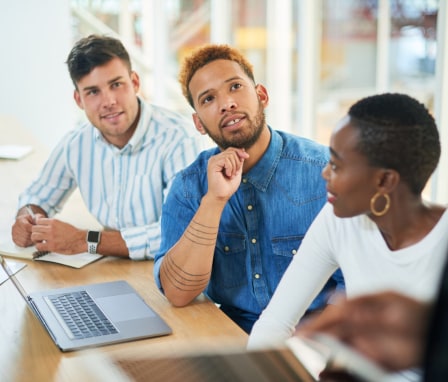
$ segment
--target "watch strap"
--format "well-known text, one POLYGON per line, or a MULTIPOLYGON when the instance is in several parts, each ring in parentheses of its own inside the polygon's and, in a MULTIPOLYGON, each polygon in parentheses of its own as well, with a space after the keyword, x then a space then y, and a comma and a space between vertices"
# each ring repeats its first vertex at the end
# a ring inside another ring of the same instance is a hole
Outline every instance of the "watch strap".
POLYGON ((100 241, 101 236, 101 232, 97 231, 88 231, 87 234, 86 238, 88 250, 88 253, 92 254, 96 254, 97 252, 97 248, 100 241))

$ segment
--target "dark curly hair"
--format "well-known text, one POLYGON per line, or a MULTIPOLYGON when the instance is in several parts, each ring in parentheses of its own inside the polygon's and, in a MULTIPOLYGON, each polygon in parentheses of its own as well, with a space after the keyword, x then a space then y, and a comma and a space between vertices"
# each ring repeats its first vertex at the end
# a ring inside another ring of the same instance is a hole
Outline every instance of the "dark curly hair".
POLYGON ((102 35, 90 35, 87 37, 83 38, 76 42, 69 54, 66 62, 68 66, 69 73, 75 87, 77 89, 77 84, 83 77, 91 72, 95 68, 103 65, 115 58, 118 58, 123 61, 131 73, 132 67, 129 55, 127 51, 120 40, 110 37, 102 35))
POLYGON ((248 77, 255 83, 252 64, 236 49, 225 44, 221 45, 210 44, 198 48, 185 58, 180 69, 179 76, 179 81, 181 85, 183 94, 191 106, 194 108, 194 102, 189 87, 190 82, 196 71, 213 61, 221 59, 233 61, 239 64, 248 77))
POLYGON ((348 114, 352 125, 360 130, 360 137, 357 149, 366 156, 371 166, 395 169, 400 174, 401 178, 409 187, 412 193, 417 195, 421 193, 431 175, 436 168, 440 157, 441 150, 438 130, 434 118, 423 104, 408 95, 387 93, 368 97, 357 102, 349 109, 348 114))

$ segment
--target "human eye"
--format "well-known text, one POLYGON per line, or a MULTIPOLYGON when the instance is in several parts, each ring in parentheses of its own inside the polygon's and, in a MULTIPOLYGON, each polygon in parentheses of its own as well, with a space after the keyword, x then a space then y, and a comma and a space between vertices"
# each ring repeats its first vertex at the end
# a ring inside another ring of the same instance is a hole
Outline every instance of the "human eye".
POLYGON ((206 104, 211 102, 214 98, 212 95, 210 95, 203 97, 201 100, 201 104, 206 104))
POLYGON ((241 88, 242 86, 242 84, 240 83, 235 83, 231 85, 231 90, 237 90, 241 88))
POLYGON ((89 96, 94 96, 98 94, 99 93, 98 89, 90 89, 86 91, 86 95, 89 96))
POLYGON ((332 171, 336 171, 338 168, 334 161, 330 159, 328 163, 329 166, 332 171))
POLYGON ((111 85, 112 88, 117 88, 121 86, 121 82, 115 81, 117 82, 113 82, 111 85))

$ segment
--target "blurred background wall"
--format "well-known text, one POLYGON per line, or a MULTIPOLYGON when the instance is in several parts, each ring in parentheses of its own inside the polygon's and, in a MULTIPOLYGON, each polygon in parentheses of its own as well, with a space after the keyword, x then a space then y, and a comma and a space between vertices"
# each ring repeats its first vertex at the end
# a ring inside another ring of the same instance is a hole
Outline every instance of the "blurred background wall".
MULTIPOLYGON (((73 43, 78 39, 91 33, 109 34, 121 38, 131 54, 134 67, 142 79, 141 95, 149 101, 190 115, 192 111, 181 95, 177 79, 178 64, 188 52, 199 45, 211 42, 232 44, 243 51, 254 65, 257 80, 267 86, 271 101, 267 111, 268 123, 274 128, 309 137, 327 144, 332 127, 352 103, 364 96, 384 92, 405 92, 423 102, 437 118, 444 146, 448 147, 447 128, 448 116, 442 105, 448 102, 448 90, 446 48, 446 0, 39 0, 0 0, 0 39, 2 50, 0 65, 3 87, 0 101, 0 114, 14 115, 28 129, 40 137, 51 148, 64 133, 84 120, 84 114, 77 109, 72 97, 73 88, 64 62, 73 43)), ((443 149, 440 169, 427 188, 428 198, 448 203, 448 155, 443 149)))
POLYGON ((65 64, 65 60, 73 42, 73 17, 70 10, 71 5, 69 0, 16 0, 12 1, 0 0, 0 46, 1 52, 0 67, 1 83, 0 114, 16 117, 24 127, 39 134, 41 141, 51 147, 60 139, 62 135, 75 125, 77 116, 72 94, 73 88, 65 64))

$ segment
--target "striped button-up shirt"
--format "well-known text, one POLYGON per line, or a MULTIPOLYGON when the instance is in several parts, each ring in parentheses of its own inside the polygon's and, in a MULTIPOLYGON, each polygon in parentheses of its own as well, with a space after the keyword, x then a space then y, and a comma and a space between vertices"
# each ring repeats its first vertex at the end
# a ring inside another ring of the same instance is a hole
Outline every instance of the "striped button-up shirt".
POLYGON ((200 149, 199 141, 193 137, 194 129, 191 122, 178 114, 156 106, 146 104, 140 99, 141 113, 137 128, 127 145, 120 149, 108 143, 97 129, 89 123, 67 134, 52 152, 39 175, 19 197, 19 208, 29 203, 41 206, 50 217, 60 211, 67 199, 77 187, 89 211, 105 229, 119 230, 125 241, 132 259, 151 259, 159 249, 161 236, 160 223, 162 205, 176 173, 194 160, 200 149))

